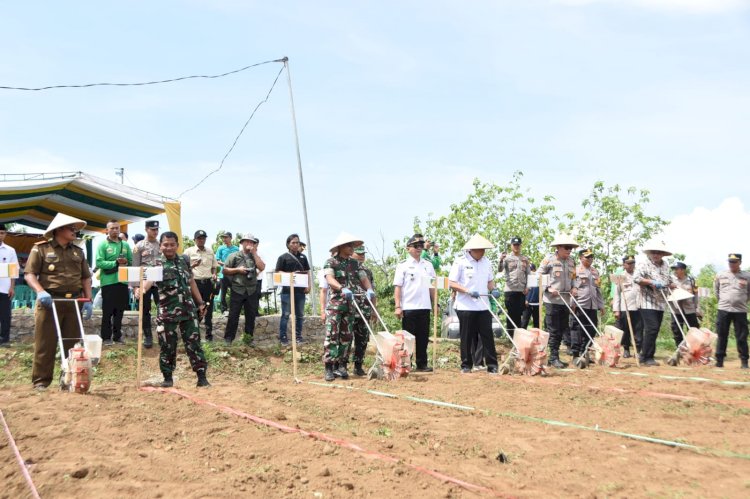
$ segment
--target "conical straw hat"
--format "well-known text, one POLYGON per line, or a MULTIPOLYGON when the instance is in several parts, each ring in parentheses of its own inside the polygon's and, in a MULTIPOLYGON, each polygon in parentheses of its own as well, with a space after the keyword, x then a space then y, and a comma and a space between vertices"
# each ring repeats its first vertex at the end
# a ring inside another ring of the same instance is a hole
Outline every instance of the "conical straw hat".
POLYGON ((347 232, 341 232, 335 240, 331 247, 330 251, 332 252, 336 251, 338 247, 345 244, 352 243, 355 247, 363 245, 365 243, 360 239, 347 232))
POLYGON ((484 237, 478 234, 474 234, 465 244, 463 247, 464 250, 485 249, 490 249, 494 248, 494 245, 484 237))
POLYGON ((687 299, 693 298, 693 294, 686 290, 681 288, 673 289, 667 300, 674 302, 682 300, 687 299))
POLYGON ((85 221, 72 217, 62 213, 58 213, 55 217, 51 222, 44 234, 45 238, 51 238, 54 230, 72 224, 76 224, 76 230, 79 231, 83 229, 87 225, 85 221))
POLYGON ((552 247, 563 246, 568 246, 579 247, 579 245, 571 235, 563 233, 557 235, 551 244, 552 247))
POLYGON ((673 253, 667 249, 665 243, 662 241, 652 241, 644 245, 643 251, 646 253, 654 251, 657 251, 665 253, 668 256, 672 255, 673 253))

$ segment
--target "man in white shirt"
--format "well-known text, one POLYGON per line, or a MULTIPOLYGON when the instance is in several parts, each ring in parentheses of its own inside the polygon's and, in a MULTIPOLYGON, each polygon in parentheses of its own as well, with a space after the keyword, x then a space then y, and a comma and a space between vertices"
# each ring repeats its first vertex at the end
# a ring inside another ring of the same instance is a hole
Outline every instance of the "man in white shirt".
POLYGON ((398 264, 395 271, 394 288, 395 315, 402 320, 402 328, 415 336, 416 344, 416 370, 422 372, 432 372, 432 368, 428 364, 427 348, 429 339, 430 311, 435 299, 435 288, 430 286, 429 279, 434 278, 436 274, 432 262, 420 258, 425 245, 425 240, 421 234, 415 234, 407 242, 408 259, 398 264))
POLYGON ((455 260, 449 274, 449 287, 456 291, 455 307, 459 322, 461 361, 461 373, 470 373, 473 366, 472 352, 477 341, 481 341, 488 373, 496 375, 498 367, 497 357, 492 330, 492 317, 488 307, 487 294, 492 294, 496 299, 500 297, 500 292, 495 288, 493 267, 484 254, 487 249, 495 248, 493 244, 479 234, 474 234, 464 246, 464 254, 455 260))
MULTIPOLYGON (((0 347, 6 347, 10 346, 11 308, 11 304, 14 294, 15 280, 8 277, 0 278, 0 347)), ((7 234, 7 230, 5 224, 0 224, 0 263, 6 264, 11 263, 18 263, 17 255, 15 249, 3 242, 7 234)))

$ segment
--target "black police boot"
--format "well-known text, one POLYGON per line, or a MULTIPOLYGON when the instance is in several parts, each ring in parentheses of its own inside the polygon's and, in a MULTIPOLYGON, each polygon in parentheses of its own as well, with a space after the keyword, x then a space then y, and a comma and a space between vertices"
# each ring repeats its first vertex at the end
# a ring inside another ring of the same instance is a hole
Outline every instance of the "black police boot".
POLYGON ((345 363, 339 363, 339 367, 335 370, 335 375, 340 378, 345 380, 349 378, 349 375, 347 369, 347 364, 345 363))
POLYGON ((153 339, 151 330, 147 330, 145 331, 144 332, 143 343, 143 347, 147 349, 149 349, 153 347, 153 339))
POLYGON ((716 360, 715 367, 719 368, 723 368, 724 366, 724 361, 723 357, 717 357, 716 360))
POLYGON ((625 347, 623 351, 623 358, 631 358, 632 355, 631 355, 629 347, 625 347))
POLYGON ((568 367, 568 363, 561 361, 557 355, 549 358, 549 365, 558 369, 566 368, 568 367))
POLYGON ((334 368, 332 364, 325 364, 325 372, 324 377, 325 381, 329 382, 334 381, 335 377, 334 370, 334 368))
POLYGON ((197 387, 209 387, 211 386, 206 377, 206 373, 204 369, 200 369, 197 373, 197 387))
POLYGON ((362 363, 360 362, 355 362, 354 366, 354 374, 357 376, 365 376, 366 374, 362 367, 362 363))
POLYGON ((159 385, 164 388, 172 387, 173 385, 173 378, 171 374, 167 375, 165 373, 164 377, 164 381, 159 385))
POLYGON ((748 359, 743 359, 745 360, 741 360, 741 368, 744 369, 748 369, 748 359))

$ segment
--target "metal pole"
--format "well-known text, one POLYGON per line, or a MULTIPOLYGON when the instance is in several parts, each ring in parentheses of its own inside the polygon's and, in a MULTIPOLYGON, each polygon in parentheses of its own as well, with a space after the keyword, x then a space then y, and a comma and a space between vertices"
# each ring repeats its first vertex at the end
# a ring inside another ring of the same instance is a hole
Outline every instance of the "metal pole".
MULTIPOLYGON (((298 133, 290 72, 288 61, 288 56, 281 59, 285 67, 287 76, 289 92, 291 112, 295 143, 302 203, 307 242, 308 260, 313 267, 312 242, 310 236, 303 175, 300 150, 298 133)), ((313 269, 311 268, 309 281, 311 310, 315 313, 316 309, 316 287, 313 269)))

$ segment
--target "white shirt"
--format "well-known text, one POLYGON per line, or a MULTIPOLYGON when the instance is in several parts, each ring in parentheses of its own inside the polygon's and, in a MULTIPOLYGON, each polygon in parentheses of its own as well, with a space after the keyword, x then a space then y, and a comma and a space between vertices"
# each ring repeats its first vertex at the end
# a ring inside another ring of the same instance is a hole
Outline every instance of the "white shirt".
POLYGON ((393 285, 401 287, 401 306, 402 310, 419 310, 431 308, 430 289, 427 279, 432 278, 436 276, 432 263, 422 259, 418 261, 410 255, 408 259, 398 264, 395 271, 395 275, 393 285))
MULTIPOLYGON (((0 246, 0 263, 18 263, 17 255, 15 249, 8 245, 3 242, 0 246)), ((11 283, 11 278, 0 278, 0 293, 8 294, 10 289, 11 283)))
MULTIPOLYGON (((490 262, 485 256, 477 261, 470 255, 469 251, 465 251, 463 255, 455 260, 449 274, 449 280, 458 284, 466 288, 470 291, 475 290, 482 294, 487 294, 489 289, 488 283, 493 281, 493 270, 490 262)), ((479 311, 488 310, 488 305, 483 296, 477 299, 473 298, 467 293, 457 292, 455 306, 455 310, 460 310, 479 311)))

